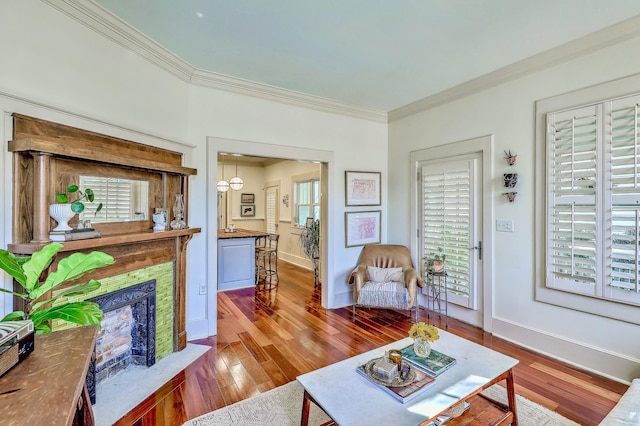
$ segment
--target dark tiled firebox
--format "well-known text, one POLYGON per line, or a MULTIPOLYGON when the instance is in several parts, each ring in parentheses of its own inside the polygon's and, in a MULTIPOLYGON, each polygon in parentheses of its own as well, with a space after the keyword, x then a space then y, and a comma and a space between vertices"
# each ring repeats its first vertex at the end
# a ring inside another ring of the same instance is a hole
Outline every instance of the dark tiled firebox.
POLYGON ((155 310, 156 300, 156 280, 152 279, 148 281, 128 287, 100 296, 95 297, 87 300, 97 303, 104 312, 109 312, 130 305, 133 318, 131 334, 131 350, 120 354, 115 357, 104 362, 98 371, 94 360, 87 376, 87 384, 92 404, 96 401, 96 384, 133 364, 148 366, 155 364, 156 352, 155 336, 156 326, 155 310))

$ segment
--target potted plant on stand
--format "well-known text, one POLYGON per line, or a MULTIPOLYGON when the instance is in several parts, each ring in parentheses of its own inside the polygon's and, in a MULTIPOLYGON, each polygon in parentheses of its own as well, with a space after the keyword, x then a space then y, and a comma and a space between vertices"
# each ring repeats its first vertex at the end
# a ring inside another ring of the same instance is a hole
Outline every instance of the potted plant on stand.
POLYGON ((42 281, 42 273, 49 267, 58 251, 62 248, 62 244, 53 243, 45 246, 31 255, 23 257, 16 256, 6 250, 0 250, 0 268, 9 274, 22 287, 23 291, 11 291, 0 287, 0 291, 11 294, 24 300, 24 311, 15 311, 5 316, 1 321, 33 320, 36 334, 51 332, 49 321, 57 319, 81 325, 99 324, 102 318, 102 312, 97 304, 89 301, 75 302, 69 302, 54 306, 50 305, 59 298, 86 294, 99 288, 101 284, 95 280, 70 286, 53 297, 49 297, 51 291, 66 282, 75 280, 93 271, 97 268, 113 264, 114 260, 112 256, 102 252, 80 253, 75 253, 59 261, 56 271, 52 272, 42 281))

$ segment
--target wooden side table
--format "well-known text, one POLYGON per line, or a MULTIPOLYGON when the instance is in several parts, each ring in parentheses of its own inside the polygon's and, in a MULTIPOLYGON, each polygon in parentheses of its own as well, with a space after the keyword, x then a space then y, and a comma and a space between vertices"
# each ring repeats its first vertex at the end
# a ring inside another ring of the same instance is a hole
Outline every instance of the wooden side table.
POLYGON ((36 426, 41 425, 94 425, 94 418, 85 383, 87 372, 94 354, 98 326, 86 326, 35 336, 34 352, 0 378, 0 416, 3 424, 36 426))

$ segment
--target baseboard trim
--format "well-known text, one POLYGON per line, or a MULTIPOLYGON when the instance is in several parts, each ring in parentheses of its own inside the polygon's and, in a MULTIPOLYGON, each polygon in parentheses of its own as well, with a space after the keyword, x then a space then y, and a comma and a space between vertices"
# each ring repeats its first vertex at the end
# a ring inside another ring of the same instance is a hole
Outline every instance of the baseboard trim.
POLYGON ((546 332, 499 318, 493 317, 493 335, 530 350, 553 358, 593 373, 627 384, 637 377, 638 368, 640 360, 575 341, 546 332))

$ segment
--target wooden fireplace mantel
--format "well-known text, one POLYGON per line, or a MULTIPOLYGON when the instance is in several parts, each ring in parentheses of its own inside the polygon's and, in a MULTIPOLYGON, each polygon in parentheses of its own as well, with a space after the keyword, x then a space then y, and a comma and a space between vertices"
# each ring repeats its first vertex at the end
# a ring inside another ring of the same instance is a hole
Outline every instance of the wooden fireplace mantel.
MULTIPOLYGON (((65 242, 51 268, 55 268, 58 260, 74 252, 102 251, 115 257, 115 264, 97 270, 81 279, 83 280, 104 278, 167 262, 174 262, 174 351, 186 348, 186 248, 193 235, 200 232, 200 228, 154 232, 151 217, 156 207, 171 210, 176 194, 183 194, 185 207, 184 219, 188 219, 188 177, 197 173, 195 169, 182 166, 182 154, 168 150, 18 114, 14 114, 13 140, 9 141, 7 149, 13 154, 13 200, 12 241, 7 250, 18 255, 29 255, 50 243, 49 233, 56 223, 49 216, 49 204, 55 203, 55 194, 64 191, 69 184, 78 183, 80 176, 116 177, 126 179, 149 181, 149 209, 146 220, 138 221, 92 224, 103 234, 101 238, 65 242)), ((71 226, 75 225, 76 218, 69 222, 71 226)))

